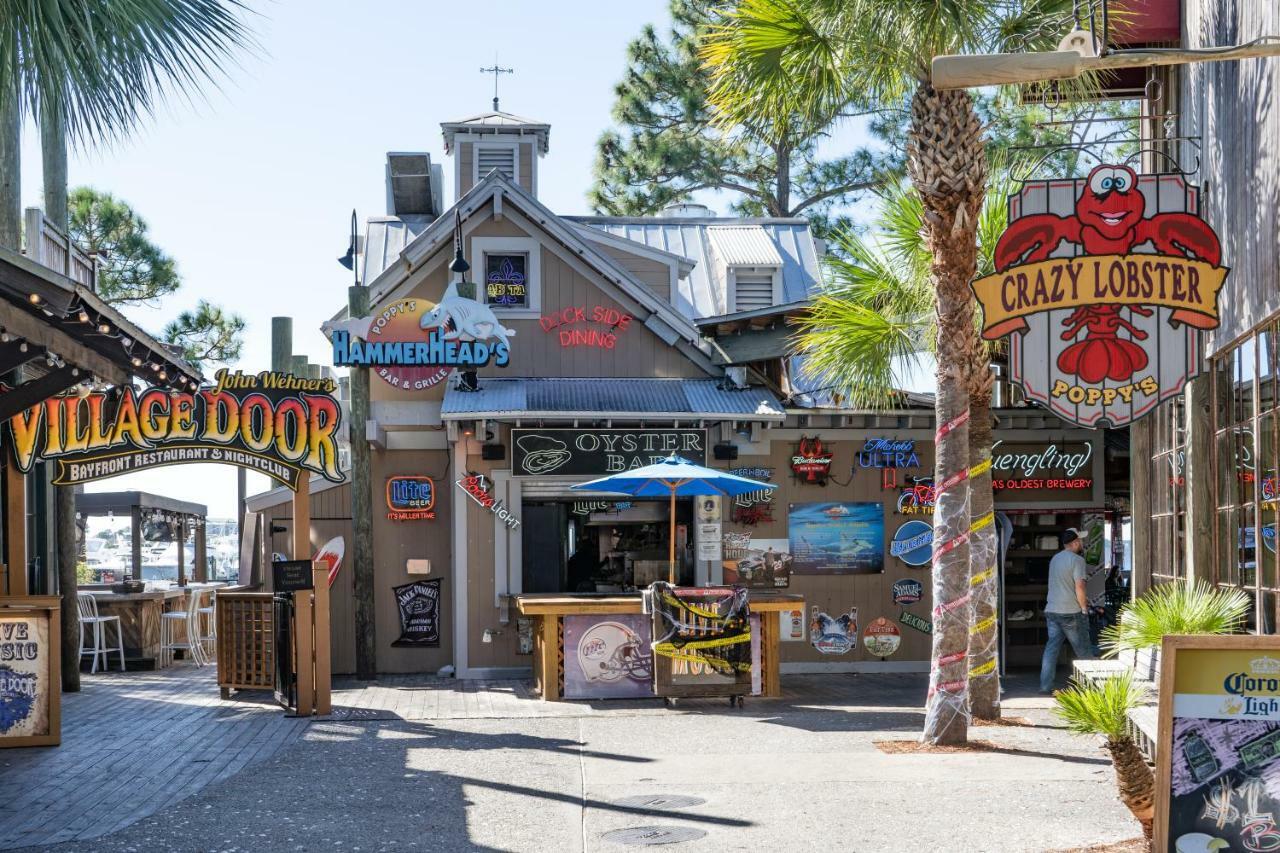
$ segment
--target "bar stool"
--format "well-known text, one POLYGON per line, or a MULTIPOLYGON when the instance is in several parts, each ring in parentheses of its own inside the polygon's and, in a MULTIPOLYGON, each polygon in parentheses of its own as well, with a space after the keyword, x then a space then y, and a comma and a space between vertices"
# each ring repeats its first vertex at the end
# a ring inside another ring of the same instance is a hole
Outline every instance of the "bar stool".
POLYGON ((208 648, 205 653, 208 660, 216 657, 216 605, 217 587, 212 587, 207 590, 209 597, 207 606, 203 606, 198 609, 201 627, 199 637, 202 644, 208 643, 208 648))
POLYGON ((199 590, 192 589, 187 592, 187 599, 182 610, 167 611, 161 614, 161 653, 165 665, 171 665, 174 659, 173 652, 177 650, 187 651, 198 667, 203 667, 205 663, 199 627, 199 608, 203 593, 199 590), (178 624, 183 624, 185 632, 183 640, 176 639, 175 630, 178 624))
POLYGON ((108 652, 119 652, 121 671, 125 671, 125 662, 123 652, 122 627, 119 616, 100 616, 97 607, 97 600, 93 594, 85 592, 77 592, 77 606, 80 624, 80 657, 88 654, 93 655, 91 673, 96 673, 99 655, 105 672, 108 668, 108 652), (118 645, 114 647, 106 646, 106 634, 104 626, 114 622, 117 630, 118 645), (93 642, 92 649, 87 649, 86 644, 85 628, 91 626, 93 630, 93 642))

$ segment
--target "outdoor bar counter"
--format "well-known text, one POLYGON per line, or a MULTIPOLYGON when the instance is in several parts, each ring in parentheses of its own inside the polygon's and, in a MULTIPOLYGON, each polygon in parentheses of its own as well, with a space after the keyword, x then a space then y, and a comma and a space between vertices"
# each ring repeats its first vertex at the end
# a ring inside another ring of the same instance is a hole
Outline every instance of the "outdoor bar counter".
MULTIPOLYGON (((560 701, 563 697, 564 661, 564 616, 573 615, 642 614, 642 595, 638 592, 611 594, 576 594, 558 593, 524 594, 515 597, 519 614, 534 618, 534 680, 545 701, 560 701)), ((748 595, 752 615, 760 614, 761 696, 776 697, 781 695, 779 676, 780 612, 804 609, 804 596, 797 594, 752 592, 748 595)))

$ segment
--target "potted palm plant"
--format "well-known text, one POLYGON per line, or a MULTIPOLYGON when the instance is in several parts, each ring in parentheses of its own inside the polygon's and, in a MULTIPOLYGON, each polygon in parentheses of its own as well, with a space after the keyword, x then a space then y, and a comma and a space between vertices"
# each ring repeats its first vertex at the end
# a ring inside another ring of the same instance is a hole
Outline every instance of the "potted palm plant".
POLYGON ((1125 652, 1132 652, 1134 668, 1143 671, 1145 680, 1153 680, 1158 672, 1156 655, 1165 635, 1218 635, 1235 633, 1243 628, 1251 605, 1250 596, 1243 589, 1218 587, 1199 581, 1180 583, 1166 583, 1154 587, 1122 608, 1115 624, 1103 630, 1100 641, 1106 657, 1118 657, 1125 652))

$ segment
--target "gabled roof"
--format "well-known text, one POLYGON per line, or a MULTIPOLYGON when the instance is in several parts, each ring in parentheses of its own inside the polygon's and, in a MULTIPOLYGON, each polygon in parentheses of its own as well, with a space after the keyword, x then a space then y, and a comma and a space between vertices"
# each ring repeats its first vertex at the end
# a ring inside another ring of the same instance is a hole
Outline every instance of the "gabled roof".
POLYGON ((742 420, 781 421, 786 415, 779 401, 765 389, 759 387, 727 388, 718 380, 620 378, 602 381, 598 378, 495 378, 485 377, 476 391, 463 391, 451 386, 446 391, 441 411, 442 420, 459 420, 483 417, 516 417, 534 419, 670 418, 679 419, 735 417, 742 420))
POLYGON ((692 320, 724 314, 729 311, 728 284, 725 272, 728 264, 763 266, 781 263, 783 300, 788 303, 807 299, 820 281, 819 259, 808 221, 800 218, 674 217, 625 217, 572 216, 564 218, 577 224, 599 229, 621 238, 695 261, 694 271, 678 282, 672 301, 677 310, 692 320))
POLYGON ((501 111, 488 111, 454 121, 441 123, 445 154, 452 153, 455 134, 460 133, 536 135, 540 154, 548 153, 550 124, 525 118, 501 111))

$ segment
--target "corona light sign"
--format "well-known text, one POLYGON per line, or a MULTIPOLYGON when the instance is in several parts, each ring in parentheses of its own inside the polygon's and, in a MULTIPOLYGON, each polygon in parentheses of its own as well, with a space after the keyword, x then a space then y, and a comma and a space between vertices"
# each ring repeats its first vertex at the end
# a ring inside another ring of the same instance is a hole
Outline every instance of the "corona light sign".
POLYGON ((1178 392, 1201 371, 1200 331, 1218 327, 1218 295, 1229 270, 1221 265, 1220 240, 1198 214, 1199 191, 1180 174, 1139 175, 1124 165, 1101 165, 1085 178, 1026 182, 1009 200, 1009 225, 994 250, 997 273, 976 280, 972 286, 983 312, 983 337, 993 340, 1010 335, 1010 377, 1028 397, 1067 421, 1089 428, 1126 426, 1178 392))
POLYGON ((309 471, 335 482, 342 482, 336 437, 341 418, 340 406, 331 393, 335 385, 331 379, 307 379, 272 371, 251 375, 218 371, 215 385, 190 394, 154 387, 139 390, 129 386, 105 392, 56 396, 15 416, 7 423, 5 436, 20 471, 29 472, 36 461, 57 461, 54 484, 70 485, 162 466, 186 463, 225 463, 258 471, 296 489, 299 471, 309 471))

